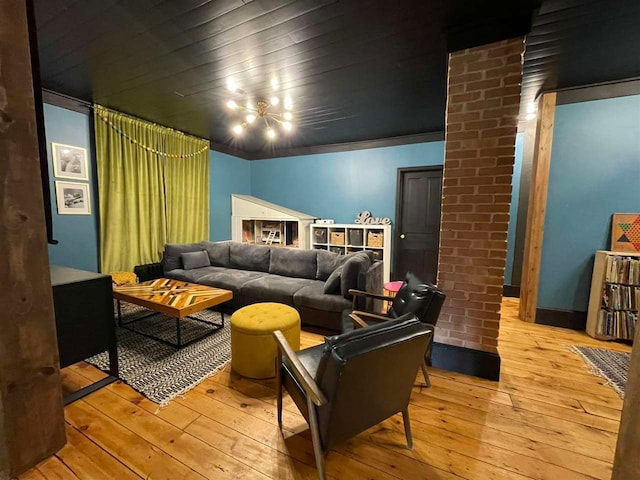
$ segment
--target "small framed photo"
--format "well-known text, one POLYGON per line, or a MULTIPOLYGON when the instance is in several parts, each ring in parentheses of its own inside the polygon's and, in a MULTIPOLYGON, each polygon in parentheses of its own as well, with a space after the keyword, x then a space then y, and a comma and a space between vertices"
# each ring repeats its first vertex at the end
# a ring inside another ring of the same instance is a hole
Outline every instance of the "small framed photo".
POLYGON ((52 142, 52 154, 54 169, 54 173, 55 177, 64 178, 69 178, 79 180, 88 180, 87 155, 86 149, 52 142))
POLYGON ((63 215, 91 215, 91 210, 89 184, 85 183, 55 181, 58 214, 63 215))

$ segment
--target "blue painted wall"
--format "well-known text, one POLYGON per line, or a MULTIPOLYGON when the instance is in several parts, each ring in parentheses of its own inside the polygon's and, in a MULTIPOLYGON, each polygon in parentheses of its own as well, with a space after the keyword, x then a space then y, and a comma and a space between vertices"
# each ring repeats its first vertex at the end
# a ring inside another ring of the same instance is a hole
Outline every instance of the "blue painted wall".
POLYGON ((210 160, 211 164, 210 175, 210 239, 214 241, 231 240, 231 194, 251 194, 251 162, 237 157, 214 151, 210 151, 210 160))
POLYGON ((99 263, 98 258, 98 248, 97 211, 96 192, 93 186, 95 172, 94 167, 93 152, 91 148, 91 134, 89 119, 87 115, 51 105, 44 104, 44 112, 51 195, 54 238, 60 242, 56 245, 49 245, 49 251, 50 263, 85 270, 97 272, 99 263), (62 178, 58 179, 54 178, 51 142, 66 144, 87 149, 89 181, 62 178), (55 180, 90 184, 91 215, 58 215, 57 210, 55 186, 55 180))
MULTIPOLYGON (((214 241, 231 239, 231 194, 250 194, 281 205, 320 217, 332 218, 341 223, 352 223, 357 212, 368 209, 376 216, 388 217, 395 221, 395 208, 397 168, 404 167, 441 165, 444 157, 444 141, 345 152, 280 158, 252 162, 219 152, 210 151, 211 172, 210 195, 210 239, 214 241)), ((92 216, 59 216, 54 212, 54 235, 60 241, 59 245, 49 247, 51 263, 96 271, 99 265, 97 228, 96 193, 92 188, 92 216)), ((93 154, 90 148, 91 135, 89 117, 83 114, 45 104, 45 123, 48 150, 52 141, 88 148, 91 157, 90 176, 94 179, 93 154)), ((515 185, 519 183, 522 143, 520 137, 516 149, 515 185)), ((52 188, 52 200, 55 206, 55 194, 51 156, 49 151, 52 188)), ((509 274, 512 263, 513 252, 511 248, 507 262, 509 274)), ((515 225, 510 225, 510 241, 515 232, 515 225)))
POLYGON ((587 311, 594 252, 599 249, 610 249, 611 214, 640 211, 640 95, 558 106, 556 111, 541 267, 538 308, 587 311))
POLYGON ((251 195, 321 218, 332 218, 338 223, 353 223, 358 212, 369 209, 375 217, 390 217, 394 222, 397 178, 397 168, 404 167, 442 165, 444 156, 444 141, 345 152, 286 157, 251 162, 251 195))
MULTIPOLYGON (((522 165, 524 138, 524 133, 518 133, 516 137, 515 156, 512 186, 512 201, 510 207, 510 221, 508 229, 507 242, 507 254, 504 285, 513 285, 513 280, 512 275, 515 252, 515 244, 517 221, 517 214, 519 202, 519 190, 522 165)), ((520 283, 520 279, 517 279, 516 285, 520 283)))

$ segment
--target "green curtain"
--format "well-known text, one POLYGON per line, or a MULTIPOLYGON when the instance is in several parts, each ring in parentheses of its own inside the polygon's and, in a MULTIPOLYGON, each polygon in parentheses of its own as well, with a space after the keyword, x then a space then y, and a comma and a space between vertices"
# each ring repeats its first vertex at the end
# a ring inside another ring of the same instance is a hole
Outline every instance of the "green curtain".
POLYGON ((167 153, 183 156, 192 152, 201 152, 195 155, 184 158, 169 157, 166 162, 166 173, 165 177, 167 222, 167 243, 187 243, 209 239, 209 171, 210 165, 208 144, 203 152, 203 140, 194 137, 173 134, 167 137, 167 153))
POLYGON ((131 271, 135 265, 160 261, 165 242, 192 242, 207 239, 209 235, 209 173, 208 142, 95 105, 94 114, 100 219, 100 256, 102 272, 131 271))

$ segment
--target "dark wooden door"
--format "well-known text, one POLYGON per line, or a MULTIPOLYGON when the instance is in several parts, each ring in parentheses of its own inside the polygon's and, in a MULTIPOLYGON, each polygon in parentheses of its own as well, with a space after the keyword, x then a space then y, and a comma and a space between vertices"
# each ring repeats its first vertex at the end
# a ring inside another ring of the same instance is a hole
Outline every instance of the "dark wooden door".
POLYGON ((419 276, 424 282, 436 283, 441 209, 442 181, 442 167, 419 167, 398 170, 398 188, 396 204, 396 223, 394 243, 395 258, 394 279, 402 280, 409 270, 419 276))

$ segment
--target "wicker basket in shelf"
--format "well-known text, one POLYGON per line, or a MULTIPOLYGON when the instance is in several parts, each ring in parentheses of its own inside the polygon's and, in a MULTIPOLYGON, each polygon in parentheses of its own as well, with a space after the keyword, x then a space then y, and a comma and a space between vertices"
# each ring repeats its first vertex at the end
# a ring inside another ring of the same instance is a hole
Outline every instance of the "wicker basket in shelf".
POLYGON ((330 243, 334 245, 344 245, 345 243, 345 233, 343 232, 331 232, 330 237, 330 243))
POLYGON ((383 247, 384 239, 384 234, 380 232, 381 233, 375 232, 368 232, 367 239, 367 246, 372 247, 383 247))
POLYGON ((327 229, 325 228, 317 228, 313 230, 314 234, 314 237, 312 241, 316 243, 322 243, 326 244, 327 242, 327 229))

